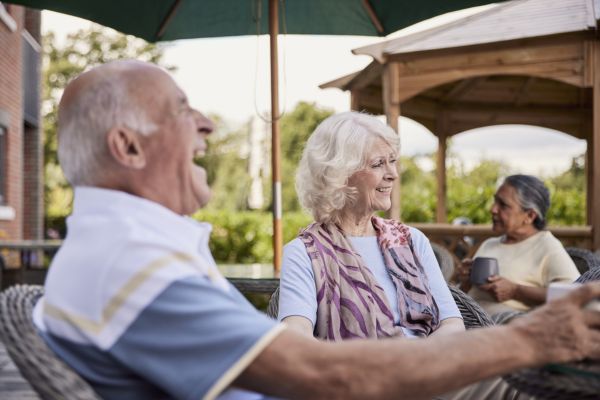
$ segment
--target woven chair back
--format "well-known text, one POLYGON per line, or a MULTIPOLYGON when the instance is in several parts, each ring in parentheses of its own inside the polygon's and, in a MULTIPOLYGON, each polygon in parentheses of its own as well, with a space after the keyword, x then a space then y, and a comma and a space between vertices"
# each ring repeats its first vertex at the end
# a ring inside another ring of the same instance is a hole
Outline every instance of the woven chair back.
POLYGON ((432 242, 431 246, 433 250, 443 275, 446 282, 450 282, 454 275, 455 271, 455 264, 454 259, 451 253, 443 246, 432 242))
POLYGON ((34 305, 43 293, 43 287, 35 285, 17 285, 9 288, 0 295, 0 337, 4 343, 9 355, 23 376, 30 384, 42 399, 56 400, 61 399, 96 400, 100 399, 88 384, 74 371, 56 356, 39 335, 32 321, 32 313, 34 305))
POLYGON ((593 269, 599 266, 600 262, 594 254, 590 251, 586 249, 579 248, 573 247, 566 247, 565 249, 575 264, 580 273, 583 274, 589 270, 593 269))

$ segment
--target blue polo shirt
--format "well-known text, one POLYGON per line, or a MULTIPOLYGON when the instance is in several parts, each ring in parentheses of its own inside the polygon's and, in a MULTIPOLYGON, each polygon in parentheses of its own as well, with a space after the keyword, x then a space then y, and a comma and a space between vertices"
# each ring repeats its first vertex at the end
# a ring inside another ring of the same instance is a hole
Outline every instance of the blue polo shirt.
POLYGON ((156 203, 121 192, 96 188, 78 187, 75 191, 73 214, 68 219, 68 234, 49 271, 45 287, 45 294, 34 309, 34 322, 50 347, 91 384, 102 398, 117 399, 211 399, 216 398, 239 399, 262 398, 259 394, 229 388, 231 383, 277 335, 282 327, 257 311, 218 271, 208 248, 211 226, 176 214, 156 203))

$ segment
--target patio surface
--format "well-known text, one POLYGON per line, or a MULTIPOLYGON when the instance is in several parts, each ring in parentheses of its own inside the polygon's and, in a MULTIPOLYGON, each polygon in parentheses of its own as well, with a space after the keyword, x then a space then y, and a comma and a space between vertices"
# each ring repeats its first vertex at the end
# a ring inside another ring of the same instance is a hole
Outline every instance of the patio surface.
POLYGON ((9 357, 3 344, 0 341, 0 399, 5 400, 38 400, 40 399, 30 386, 21 375, 18 370, 9 357))

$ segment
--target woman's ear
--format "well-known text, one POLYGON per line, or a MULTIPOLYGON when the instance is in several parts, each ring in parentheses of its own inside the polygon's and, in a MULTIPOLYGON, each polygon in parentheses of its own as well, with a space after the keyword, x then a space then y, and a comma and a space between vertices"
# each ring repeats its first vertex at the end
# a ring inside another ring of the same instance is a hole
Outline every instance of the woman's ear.
POLYGON ((109 152, 114 160, 119 164, 127 168, 140 169, 146 165, 145 155, 141 144, 139 134, 130 129, 122 127, 113 127, 107 134, 106 138, 109 152))
POLYGON ((533 223, 537 217, 537 213, 533 210, 528 210, 527 213, 527 220, 528 224, 533 224, 533 223))

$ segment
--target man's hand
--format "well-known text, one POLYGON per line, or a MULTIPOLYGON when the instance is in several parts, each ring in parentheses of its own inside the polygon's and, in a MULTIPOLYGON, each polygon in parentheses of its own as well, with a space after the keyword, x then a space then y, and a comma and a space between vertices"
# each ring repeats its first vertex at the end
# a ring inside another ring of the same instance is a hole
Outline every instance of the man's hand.
POLYGON ((509 326, 516 329, 530 342, 530 346, 540 355, 545 356, 545 362, 564 362, 589 358, 600 360, 600 312, 587 310, 583 308, 591 300, 600 298, 600 282, 593 282, 573 291, 564 297, 554 300, 526 314, 522 317, 512 320, 509 326))
POLYGON ((479 286, 479 288, 485 291, 490 293, 498 302, 503 302, 509 300, 514 299, 518 288, 517 284, 507 279, 497 275, 494 275, 488 278, 488 283, 483 285, 479 286))

